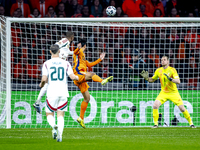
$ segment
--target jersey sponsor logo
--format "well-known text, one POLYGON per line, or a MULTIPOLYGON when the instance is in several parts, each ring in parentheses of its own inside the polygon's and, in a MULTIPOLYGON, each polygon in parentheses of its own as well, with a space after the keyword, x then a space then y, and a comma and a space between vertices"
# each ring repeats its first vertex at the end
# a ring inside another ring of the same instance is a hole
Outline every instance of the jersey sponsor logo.
POLYGON ((68 40, 69 39, 66 39, 62 40, 62 43, 66 43, 68 40))

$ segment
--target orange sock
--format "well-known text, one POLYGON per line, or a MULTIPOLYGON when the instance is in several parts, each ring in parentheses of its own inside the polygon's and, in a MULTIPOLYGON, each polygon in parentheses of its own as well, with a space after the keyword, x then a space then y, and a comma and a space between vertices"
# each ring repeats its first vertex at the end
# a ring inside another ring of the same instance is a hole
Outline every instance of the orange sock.
POLYGON ((88 103, 84 101, 81 103, 81 107, 80 116, 83 120, 84 117, 84 114, 87 108, 88 104, 88 103))
POLYGON ((92 78, 92 80, 96 82, 100 82, 100 83, 104 80, 101 78, 97 75, 93 75, 92 78))

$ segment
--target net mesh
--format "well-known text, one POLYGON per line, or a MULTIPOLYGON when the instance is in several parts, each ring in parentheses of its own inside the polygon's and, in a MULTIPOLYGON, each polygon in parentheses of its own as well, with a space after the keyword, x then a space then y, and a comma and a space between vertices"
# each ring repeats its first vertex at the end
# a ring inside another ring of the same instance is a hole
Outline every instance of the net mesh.
MULTIPOLYGON (((48 22, 44 23, 39 21, 34 23, 22 22, 23 23, 11 22, 11 83, 12 87, 11 102, 11 128, 20 128, 25 127, 29 128, 44 127, 50 127, 46 120, 44 108, 45 104, 45 96, 42 100, 43 111, 41 115, 36 113, 32 106, 37 98, 40 89, 38 85, 41 79, 41 70, 43 62, 51 58, 49 51, 50 46, 64 37, 67 31, 73 31, 76 37, 70 46, 71 52, 75 49, 79 39, 87 39, 86 59, 91 62, 99 58, 101 52, 106 52, 106 57, 102 62, 92 68, 88 68, 88 71, 93 72, 103 78, 110 76, 114 76, 113 82, 107 84, 103 87, 100 83, 88 82, 90 86, 89 91, 91 95, 91 99, 85 114, 85 119, 86 127, 110 127, 133 126, 153 126, 152 107, 153 103, 160 91, 160 83, 158 80, 154 83, 148 83, 140 77, 139 73, 144 69, 148 70, 150 78, 157 68, 161 66, 160 60, 163 55, 169 56, 170 60, 170 66, 175 67, 181 80, 181 84, 178 86, 179 92, 183 100, 184 104, 191 116, 195 125, 200 126, 199 73, 200 23, 186 23, 182 22, 174 23, 123 23, 61 22, 48 22)), ((65 115, 65 127, 79 127, 76 121, 80 112, 80 106, 83 98, 79 90, 69 78, 68 81, 68 87, 70 94, 68 111, 65 115)), ((167 125, 174 126, 188 126, 187 121, 177 107, 170 101, 168 101, 158 109, 160 114, 159 124, 163 126, 167 125)), ((6 55, 4 34, 1 29, 1 61, 1 76, 4 80, 1 80, 0 114, 3 115, 3 107, 5 103, 5 98, 4 94, 5 88, 5 55, 6 55)), ((68 56, 68 60, 72 65, 72 56, 68 56)))

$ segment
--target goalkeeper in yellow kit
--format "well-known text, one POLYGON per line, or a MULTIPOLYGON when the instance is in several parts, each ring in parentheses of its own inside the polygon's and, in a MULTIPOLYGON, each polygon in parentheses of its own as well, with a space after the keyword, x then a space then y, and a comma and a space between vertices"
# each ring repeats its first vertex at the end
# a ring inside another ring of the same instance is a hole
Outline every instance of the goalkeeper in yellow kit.
POLYGON ((180 84, 180 80, 176 70, 175 68, 169 66, 169 59, 167 56, 163 56, 161 60, 162 66, 155 71, 154 76, 149 78, 148 75, 148 71, 142 71, 141 74, 142 77, 149 82, 153 82, 157 80, 158 78, 160 79, 161 87, 161 91, 159 95, 157 97, 153 105, 153 114, 154 124, 153 128, 158 128, 158 121, 159 115, 158 111, 159 107, 163 104, 168 100, 172 101, 175 105, 177 105, 182 113, 189 123, 191 128, 196 128, 193 124, 192 120, 189 113, 188 112, 185 108, 183 104, 183 102, 177 88, 176 84, 180 84))

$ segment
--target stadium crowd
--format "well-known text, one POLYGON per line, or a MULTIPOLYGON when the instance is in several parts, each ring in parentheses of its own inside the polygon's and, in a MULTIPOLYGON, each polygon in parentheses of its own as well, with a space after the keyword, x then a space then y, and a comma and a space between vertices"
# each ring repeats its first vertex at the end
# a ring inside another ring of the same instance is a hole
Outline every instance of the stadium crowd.
MULTIPOLYGON (((131 83, 129 88, 144 88, 147 86, 141 87, 139 83, 146 84, 140 76, 139 72, 144 69, 148 70, 151 76, 156 69, 160 66, 160 58, 164 55, 168 55, 170 59, 170 65, 176 68, 183 82, 189 82, 189 78, 199 78, 200 59, 199 61, 200 47, 200 31, 198 27, 164 27, 160 28, 156 27, 107 27, 77 26, 60 24, 12 23, 11 28, 12 41, 11 58, 11 62, 13 82, 22 83, 32 82, 37 83, 41 78, 41 70, 43 62, 50 58, 49 47, 56 42, 62 37, 64 37, 66 31, 71 31, 75 33, 75 42, 82 38, 88 40, 88 49, 86 53, 86 57, 89 61, 93 61, 98 58, 100 53, 104 51, 108 54, 103 62, 96 67, 88 69, 103 77, 114 76, 114 82, 124 82, 131 83)), ((117 10, 116 17, 199 17, 199 9, 195 0, 170 0, 94 0, 10 0, 0 0, 0 15, 16 17, 26 17, 35 18, 50 17, 54 18, 59 17, 107 17, 105 11, 106 7, 110 5, 115 6, 117 10)), ((76 43, 72 41, 70 50, 74 50, 76 43)), ((72 56, 67 59, 72 63, 72 56)))

